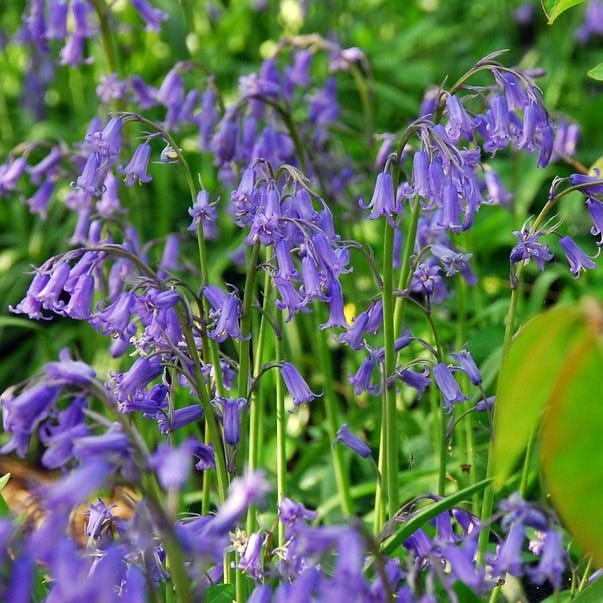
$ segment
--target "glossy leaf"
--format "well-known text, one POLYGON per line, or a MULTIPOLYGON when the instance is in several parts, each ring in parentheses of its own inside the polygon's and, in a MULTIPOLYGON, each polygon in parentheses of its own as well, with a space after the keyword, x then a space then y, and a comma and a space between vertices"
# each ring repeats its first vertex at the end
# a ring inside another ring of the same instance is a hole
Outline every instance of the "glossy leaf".
POLYGON ((596 80, 603 81, 603 63, 599 63, 599 64, 589 70, 587 73, 588 76, 596 80))
POLYGON ((583 311, 581 306, 555 308, 534 318, 520 331, 512 343, 500 373, 497 391, 494 430, 494 454, 495 488, 502 487, 539 424, 542 414, 552 395, 556 377, 564 364, 571 349, 580 344, 587 335, 583 311))
POLYGON ((584 2, 584 0, 544 0, 543 5, 549 24, 551 24, 564 12, 570 8, 584 2))
POLYGON ((542 466, 546 484, 556 508, 569 531, 584 551, 591 555, 596 565, 603 565, 603 517, 600 512, 603 502, 603 450, 600 445, 603 434, 603 406, 600 399, 601 379, 603 372, 603 343, 600 335, 603 324, 603 315, 600 308, 594 306, 586 317, 587 335, 568 354, 567 360, 557 377, 548 409, 543 422, 541 449, 542 466))

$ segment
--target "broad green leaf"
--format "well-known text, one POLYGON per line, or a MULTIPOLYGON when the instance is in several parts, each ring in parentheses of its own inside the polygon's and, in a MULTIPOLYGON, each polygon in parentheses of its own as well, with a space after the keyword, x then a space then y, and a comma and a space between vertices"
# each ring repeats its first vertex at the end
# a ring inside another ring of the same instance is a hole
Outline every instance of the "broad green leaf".
MULTIPOLYGON (((10 515, 10 510, 5 500, 1 494, 0 495, 0 516, 6 516, 10 515)), ((11 473, 7 473, 0 478, 0 494, 4 489, 10 478, 11 473)))
POLYGON ((568 352, 583 341, 587 334, 582 306, 555 308, 534 318, 517 335, 502 366, 497 389, 494 429, 494 458, 495 488, 502 487, 539 424, 542 413, 551 396, 555 378, 566 361, 568 352))
POLYGON ((206 592, 205 599, 206 603, 232 603, 235 597, 235 592, 233 584, 216 584, 208 589, 206 592))
POLYGON ((556 378, 549 405, 543 421, 540 451, 544 478, 554 504, 565 525, 580 547, 593 558, 595 565, 603 565, 603 517, 600 512, 603 505, 603 449, 600 444, 603 434, 603 408, 600 397, 600 383, 603 372, 603 345, 600 332, 603 325, 603 316, 599 308, 594 308, 588 319, 587 336, 568 353, 567 359, 556 378))
POLYGON ((596 80, 603 80, 603 63, 599 63, 599 64, 589 70, 587 73, 588 76, 596 80))
POLYGON ((473 495, 485 489, 487 485, 491 483, 491 479, 486 479, 461 490, 449 496, 422 509, 412 516, 407 522, 397 524, 400 526, 392 536, 388 539, 383 547, 383 551, 389 555, 393 554, 406 539, 431 519, 457 505, 464 500, 470 500, 473 495))
POLYGON ((543 0, 543 7, 548 20, 548 24, 552 24, 558 16, 570 8, 584 2, 586 0, 543 0))
POLYGON ((565 591, 551 595, 552 596, 546 598, 542 603, 569 603, 571 600, 571 603, 601 603, 603 600, 603 580, 597 579, 594 583, 583 590, 574 595, 569 591, 565 591))

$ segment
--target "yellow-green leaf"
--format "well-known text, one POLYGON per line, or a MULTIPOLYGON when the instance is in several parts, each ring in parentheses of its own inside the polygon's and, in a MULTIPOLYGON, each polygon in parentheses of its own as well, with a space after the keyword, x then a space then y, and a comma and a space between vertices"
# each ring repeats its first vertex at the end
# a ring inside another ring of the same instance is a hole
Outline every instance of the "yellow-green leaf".
POLYGON ((603 448, 601 444, 603 436, 603 401, 601 397, 601 377, 603 373, 603 347, 601 337, 603 319, 600 313, 594 311, 587 316, 588 326, 588 336, 573 348, 555 382, 549 406, 543 420, 542 437, 540 450, 544 477, 555 506, 565 525, 582 549, 592 556, 596 566, 603 566, 603 515, 599 512, 603 506, 603 448))
POLYGON ((497 388, 494 430, 494 457, 495 487, 500 488, 509 476, 526 447, 529 438, 534 436, 544 410, 551 398, 556 377, 562 369, 571 350, 582 344, 587 335, 585 312, 582 306, 557 307, 538 316, 528 323, 516 336, 502 365, 497 388))
POLYGON ((603 63, 599 63, 599 64, 592 68, 587 72, 587 75, 593 79, 603 81, 603 63))
POLYGON ((543 0, 542 5, 548 20, 548 24, 552 24, 558 16, 570 8, 584 2, 584 0, 543 0))

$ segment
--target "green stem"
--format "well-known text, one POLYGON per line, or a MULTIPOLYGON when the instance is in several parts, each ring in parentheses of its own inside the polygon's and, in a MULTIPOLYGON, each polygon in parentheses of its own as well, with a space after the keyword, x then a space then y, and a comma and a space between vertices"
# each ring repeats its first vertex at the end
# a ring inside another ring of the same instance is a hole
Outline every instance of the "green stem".
MULTIPOLYGON (((324 392, 323 399, 326 413, 328 434, 331 442, 335 440, 338 428, 338 411, 336 401, 337 400, 334 385, 334 376, 331 356, 329 350, 326 332, 319 325, 320 308, 315 301, 313 315, 315 323, 314 330, 317 336, 313 340, 315 344, 315 351, 324 375, 324 392)), ((331 454, 339 496, 341 508, 345 516, 353 515, 353 504, 350 489, 349 476, 345 467, 342 447, 331 445, 331 454)))
MULTIPOLYGON (((285 407, 285 395, 282 378, 279 376, 276 380, 276 432, 277 464, 276 468, 277 476, 277 505, 279 506, 287 495, 287 465, 286 442, 286 435, 287 413, 285 407)), ((283 358, 283 344, 281 336, 277 336, 275 340, 275 354, 277 361, 283 358)), ((278 522, 277 542, 277 546, 283 546, 285 541, 284 526, 283 522, 278 522)), ((281 328, 282 318, 279 314, 278 323, 281 328)))
POLYGON ((111 25, 109 21, 109 10, 105 3, 100 0, 93 0, 92 4, 96 13, 100 27, 101 43, 109 71, 120 76, 120 66, 117 57, 117 53, 111 25))
POLYGON ((250 372, 251 360, 250 356, 251 344, 250 330, 252 311, 252 305, 254 298, 255 281, 257 273, 257 269, 261 246, 260 242, 256 241, 253 246, 245 283, 242 305, 241 330, 242 336, 239 346, 239 360, 238 393, 239 397, 247 398, 249 394, 250 380, 250 372))
POLYGON ((380 470, 384 484, 387 512, 389 518, 394 517, 399 507, 399 492, 397 480, 398 472, 398 437, 396 403, 396 393, 394 388, 388 385, 388 380, 394 372, 396 360, 394 322, 393 269, 394 228, 385 220, 382 297, 384 344, 384 357, 382 382, 383 394, 383 413, 381 428, 385 445, 385 452, 380 470))

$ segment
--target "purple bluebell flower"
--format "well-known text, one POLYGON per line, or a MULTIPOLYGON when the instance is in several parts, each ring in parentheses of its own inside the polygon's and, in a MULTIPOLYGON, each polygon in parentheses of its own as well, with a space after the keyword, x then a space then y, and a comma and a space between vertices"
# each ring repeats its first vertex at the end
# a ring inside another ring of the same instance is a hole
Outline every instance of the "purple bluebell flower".
POLYGON ((482 380, 481 374, 470 352, 465 347, 457 354, 452 353, 452 356, 460 365, 461 370, 468 376, 472 384, 477 386, 481 384, 482 380))
POLYGON ((448 120, 445 126, 446 132, 452 143, 456 145, 462 136, 467 140, 473 140, 474 122, 469 116, 458 97, 455 95, 448 95, 446 98, 446 107, 448 115, 448 120))
POLYGON ((50 421, 44 421, 39 430, 39 438, 46 448, 41 459, 43 465, 49 469, 54 469, 63 466, 73 458, 73 444, 76 439, 90 434, 85 423, 85 416, 83 411, 87 406, 87 400, 83 397, 76 397, 65 410, 59 412, 54 424, 50 421))
POLYGON ((504 188, 499 175, 494 169, 485 169, 484 178, 484 183, 489 197, 488 202, 503 207, 508 207, 513 195, 504 188))
POLYGON ((118 423, 114 423, 108 430, 101 434, 97 435, 87 435, 77 438, 74 442, 73 453, 77 458, 84 459, 101 457, 110 458, 115 460, 127 457, 131 452, 130 443, 127 436, 118 423))
POLYGON ((41 184, 33 195, 26 200, 26 202, 29 207, 31 212, 39 215, 43 221, 47 216, 47 209, 53 193, 55 186, 53 182, 48 179, 41 184))
POLYGON ((310 389, 308 385, 294 365, 288 362, 284 362, 280 367, 282 376, 286 386, 293 400, 294 405, 297 406, 304 403, 310 402, 315 398, 319 396, 319 394, 314 394, 310 389))
POLYGON ((582 44, 586 44, 592 36, 599 36, 603 35, 603 2, 600 0, 588 0, 584 14, 582 25, 576 30, 575 35, 576 39, 582 44))
POLYGON ((600 247, 603 243, 603 203, 593 198, 587 198, 586 203, 593 225, 591 229, 591 235, 600 237, 596 244, 600 247))
POLYGON ((533 259, 540 270, 544 270, 544 266, 545 262, 553 258, 553 254, 549 249, 548 245, 539 242, 540 237, 545 233, 541 231, 537 231, 531 234, 528 229, 524 228, 520 231, 514 231, 513 234, 519 239, 519 243, 511 250, 510 260, 515 263, 520 261, 533 259))
POLYGON ((132 0, 132 4, 146 25, 146 30, 149 31, 159 32, 161 29, 161 23, 169 18, 166 12, 154 7, 146 0, 132 0))
POLYGON ((125 175, 125 179, 124 179, 126 186, 132 186, 135 182, 144 183, 149 182, 152 178, 147 172, 147 171, 152 149, 148 142, 142 142, 136 149, 128 165, 120 171, 125 175))
POLYGON ((97 503, 88 503, 88 510, 83 514, 88 517, 88 519, 85 530, 86 535, 90 538, 95 540, 99 540, 103 534, 109 530, 114 518, 114 517, 110 510, 118 506, 114 504, 108 505, 100 498, 98 498, 97 503))
POLYGON ((158 428, 160 432, 165 435, 177 430, 189 424, 199 420, 203 415, 203 408, 198 404, 193 404, 182 408, 176 409, 173 413, 169 413, 163 416, 158 419, 158 428))
POLYGON ((163 369, 159 357, 138 357, 126 373, 121 373, 115 372, 111 378, 114 394, 117 400, 125 400, 147 386, 152 381, 161 375, 163 369))
POLYGON ((553 152, 552 159, 556 160, 560 158, 569 158, 574 157, 578 145, 580 134, 580 128, 578 124, 569 121, 565 119, 560 119, 557 123, 553 145, 553 152))
POLYGON ((431 248, 432 253, 441 263, 446 276, 452 276, 459 272, 464 278, 468 285, 472 285, 476 283, 477 279, 469 264, 472 254, 467 254, 460 251, 454 250, 444 244, 434 243, 431 248))
POLYGON ((59 360, 46 363, 42 369, 48 378, 50 383, 54 385, 74 385, 87 386, 92 383, 96 375, 95 370, 90 366, 84 362, 71 359, 68 349, 63 348, 59 354, 59 360))
POLYGON ((199 228, 203 229, 204 236, 207 238, 213 238, 216 234, 216 228, 217 214, 216 205, 217 201, 210 203, 208 191, 202 190, 197 194, 195 202, 192 207, 187 210, 192 219, 191 223, 186 230, 194 232, 199 228))
POLYGON ((248 538, 246 548, 241 556, 237 567, 249 575, 255 580, 259 580, 264 575, 262 557, 263 537, 260 532, 253 532, 248 538))
POLYGON ((248 408, 248 401, 244 398, 232 398, 218 397, 214 400, 221 407, 224 439, 227 444, 234 446, 238 444, 240 439, 240 430, 241 414, 243 410, 248 408))
POLYGON ((380 389, 378 385, 371 385, 375 367, 375 361, 373 357, 369 355, 362 362, 356 373, 353 375, 349 375, 349 382, 353 385, 355 394, 358 395, 365 391, 374 395, 378 395, 380 389))
POLYGON ((76 187, 85 192, 95 195, 101 193, 100 181, 101 183, 101 161, 98 153, 92 153, 87 159, 83 170, 80 176, 76 180, 76 187))
POLYGON ((209 527, 210 533, 225 533, 233 529, 237 522, 246 512, 250 505, 261 500, 272 489, 264 476, 260 471, 253 473, 248 473, 240 477, 233 479, 229 487, 227 499, 214 516, 209 523, 209 527))
POLYGON ((411 277, 410 289, 414 292, 421 293, 427 296, 432 296, 437 286, 441 281, 440 271, 441 272, 440 266, 434 265, 430 265, 426 263, 422 263, 417 266, 411 277))
POLYGON ((452 412, 455 402, 459 403, 468 400, 467 396, 462 393, 449 367, 443 363, 438 363, 433 368, 433 376, 436 384, 442 395, 444 408, 449 412, 452 412))
POLYGON ((371 208, 368 218, 372 220, 384 215, 391 219, 399 213, 400 207, 396 198, 392 176, 389 172, 382 172, 378 174, 375 186, 371 200, 367 206, 361 205, 362 207, 371 208))
POLYGON ((236 339, 242 339, 243 336, 240 329, 240 319, 241 313, 240 302, 235 294, 229 294, 224 297, 222 305, 218 313, 218 317, 215 325, 208 333, 209 337, 219 342, 223 342, 229 337, 236 339))
POLYGON ((65 509, 70 510, 78 504, 85 501, 92 493, 101 487, 110 474, 111 466, 107 461, 99 457, 87 461, 79 467, 71 471, 63 477, 49 486, 45 493, 44 500, 45 508, 52 511, 65 509))
POLYGON ((513 522, 505 540, 497 549, 495 556, 492 563, 492 575, 503 577, 506 571, 514 576, 521 576, 522 572, 522 564, 521 551, 523 546, 525 535, 525 530, 523 524, 518 521, 513 522))
POLYGON ((574 274, 575 278, 579 277, 582 271, 589 269, 596 269, 598 265, 594 262, 592 257, 587 255, 576 243, 570 236, 565 236, 560 239, 559 243, 570 265, 570 271, 574 274))
POLYGON ((564 548, 560 533, 554 529, 550 529, 544 535, 540 554, 540 558, 536 566, 526 568, 526 572, 530 577, 533 583, 540 585, 547 581, 551 583, 557 591, 562 588, 563 576, 567 568, 567 554, 564 548))
POLYGON ((367 444, 351 432, 348 425, 344 424, 338 429, 334 443, 340 442, 364 458, 371 456, 371 449, 367 444))
POLYGON ((351 349, 356 351, 361 349, 363 346, 364 336, 367 331, 367 327, 369 320, 369 314, 367 310, 357 315, 351 327, 339 337, 340 341, 347 344, 351 349))
POLYGON ((86 37, 76 33, 73 33, 66 38, 66 42, 59 54, 60 58, 60 65, 67 65, 73 68, 77 67, 84 62, 90 62, 90 59, 84 59, 84 48, 86 40, 86 37))
POLYGON ((115 101, 126 102, 127 88, 127 82, 121 81, 117 73, 102 74, 99 79, 99 84, 96 89, 96 94, 103 103, 109 103, 115 101))
POLYGON ((34 432, 41 421, 47 417, 61 390, 61 386, 53 385, 43 381, 26 389, 15 395, 11 389, 4 392, 0 398, 3 420, 3 428, 4 432, 11 434, 11 439, 0 448, 0 453, 4 454, 16 450, 18 456, 23 458, 27 451, 30 437, 34 432))
POLYGON ((213 467, 215 467, 215 457, 213 447, 211 444, 203 444, 199 443, 194 452, 194 458, 197 459, 194 465, 195 469, 199 471, 204 471, 213 467))
POLYGON ((14 190, 19 180, 24 173, 27 167, 27 163, 24 157, 19 157, 7 163, 0 165, 0 195, 7 191, 11 191, 14 190))
POLYGON ((193 462, 193 456, 200 443, 193 437, 186 439, 183 443, 177 446, 173 446, 166 442, 161 443, 153 453, 149 460, 151 468, 155 470, 159 482, 164 490, 179 490, 185 485, 190 473, 193 462))
POLYGON ((401 370, 397 375, 405 384, 417 390, 418 397, 421 398, 426 388, 431 384, 431 380, 429 377, 429 370, 425 367, 421 372, 412 370, 408 368, 401 370))

